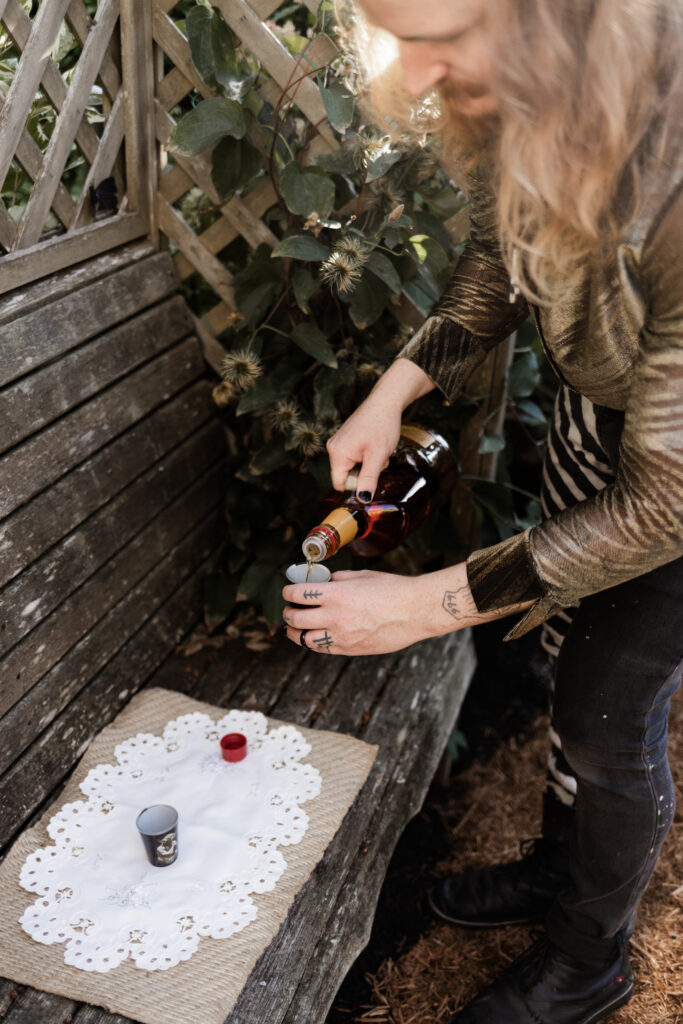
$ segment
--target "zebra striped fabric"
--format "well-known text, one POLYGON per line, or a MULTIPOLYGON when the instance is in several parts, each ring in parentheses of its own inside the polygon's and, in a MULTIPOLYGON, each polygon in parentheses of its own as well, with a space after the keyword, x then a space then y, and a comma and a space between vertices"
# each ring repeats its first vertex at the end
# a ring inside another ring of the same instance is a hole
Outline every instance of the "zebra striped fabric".
MULTIPOLYGON (((594 495, 614 479, 614 452, 611 457, 600 442, 597 418, 603 413, 610 415, 611 411, 595 405, 590 400, 561 384, 556 397, 544 461, 541 494, 542 517, 547 518, 594 495)), ((551 725, 546 786, 548 798, 556 799, 566 806, 574 806, 576 792, 576 780, 563 755, 559 737, 551 725)), ((553 665, 578 605, 571 605, 549 619, 542 626, 541 642, 553 665)))

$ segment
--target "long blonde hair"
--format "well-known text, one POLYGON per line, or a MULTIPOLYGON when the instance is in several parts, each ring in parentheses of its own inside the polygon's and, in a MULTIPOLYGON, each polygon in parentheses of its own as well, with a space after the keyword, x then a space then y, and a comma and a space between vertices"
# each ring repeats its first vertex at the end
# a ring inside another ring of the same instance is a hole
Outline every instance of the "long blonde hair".
POLYGON ((491 14, 485 29, 495 68, 490 88, 498 101, 496 115, 475 123, 457 114, 457 99, 450 95, 448 81, 417 104, 403 89, 398 61, 388 58, 388 36, 368 25, 358 13, 345 22, 362 73, 363 99, 377 122, 413 136, 437 133, 456 163, 475 162, 485 153, 492 161, 498 209, 500 243, 508 268, 518 261, 521 290, 536 301, 549 302, 568 292, 587 261, 607 261, 628 226, 639 213, 645 178, 680 137, 683 90, 683 5, 680 0, 502 0, 488 4, 491 14))

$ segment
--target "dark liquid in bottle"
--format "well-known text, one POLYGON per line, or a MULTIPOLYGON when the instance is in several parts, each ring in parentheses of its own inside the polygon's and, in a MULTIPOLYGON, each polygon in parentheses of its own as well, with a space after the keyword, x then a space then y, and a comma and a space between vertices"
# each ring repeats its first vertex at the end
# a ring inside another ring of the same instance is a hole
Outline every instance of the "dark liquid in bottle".
POLYGON ((321 518, 342 504, 353 512, 359 527, 359 533, 347 546, 352 553, 367 557, 381 555, 395 548, 426 519, 432 509, 439 506, 452 490, 456 477, 456 463, 441 438, 435 435, 433 443, 424 446, 403 435, 387 467, 382 473, 372 501, 366 505, 352 495, 332 491, 321 500, 319 510, 321 518))

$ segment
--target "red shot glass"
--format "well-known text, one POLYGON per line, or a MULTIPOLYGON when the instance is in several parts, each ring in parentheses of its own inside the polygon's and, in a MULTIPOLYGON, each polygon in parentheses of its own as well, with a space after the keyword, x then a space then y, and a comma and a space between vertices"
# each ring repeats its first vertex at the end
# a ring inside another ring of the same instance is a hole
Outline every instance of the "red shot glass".
POLYGON ((237 762, 241 760, 246 756, 247 750, 247 741, 245 735, 238 733, 227 734, 221 738, 220 743, 223 759, 230 762, 237 762))

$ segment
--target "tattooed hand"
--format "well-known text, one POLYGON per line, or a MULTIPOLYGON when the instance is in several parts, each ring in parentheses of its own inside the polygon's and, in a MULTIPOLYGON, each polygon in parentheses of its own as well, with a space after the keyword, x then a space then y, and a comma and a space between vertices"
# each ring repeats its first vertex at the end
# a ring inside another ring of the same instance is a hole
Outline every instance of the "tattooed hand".
POLYGON ((470 624, 476 610, 469 589, 463 567, 461 574, 446 569, 451 587, 445 591, 440 572, 412 577, 370 571, 342 571, 334 573, 331 582, 315 585, 291 584, 284 587, 282 596, 300 607, 287 606, 283 612, 287 635, 292 642, 302 644, 301 635, 305 631, 304 646, 315 653, 350 655, 380 654, 401 649, 426 638, 446 633, 470 624))

